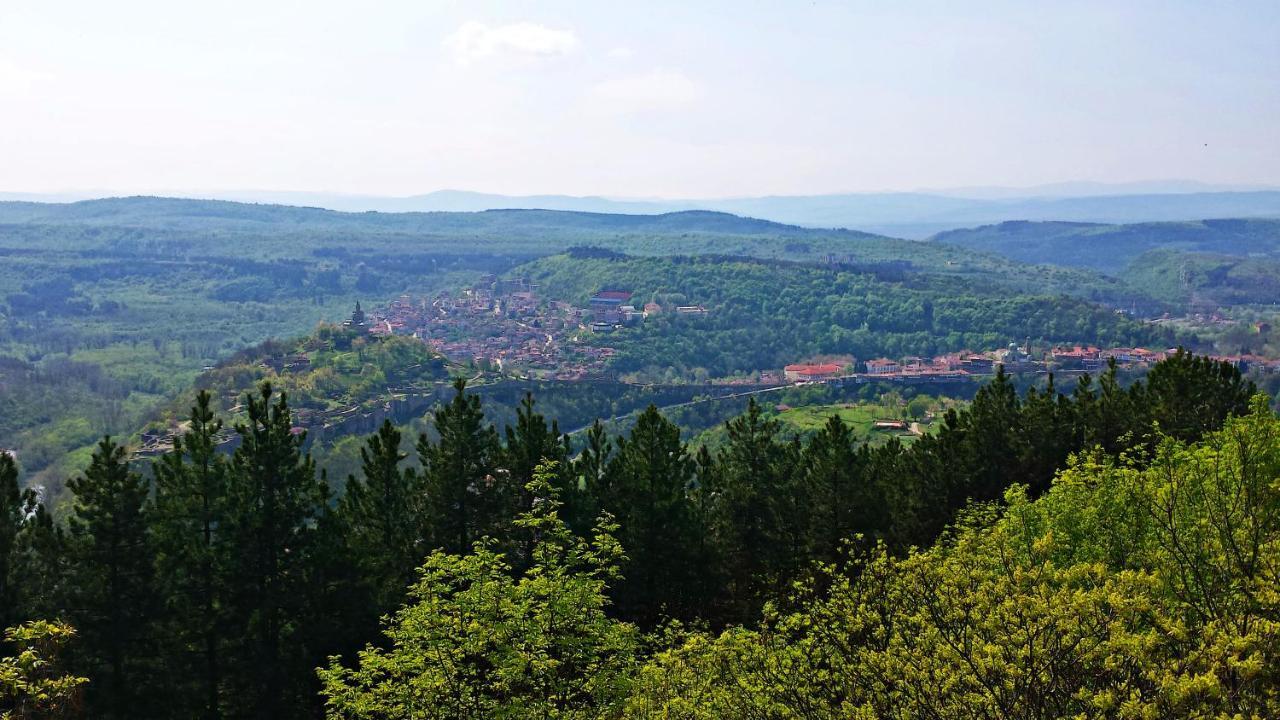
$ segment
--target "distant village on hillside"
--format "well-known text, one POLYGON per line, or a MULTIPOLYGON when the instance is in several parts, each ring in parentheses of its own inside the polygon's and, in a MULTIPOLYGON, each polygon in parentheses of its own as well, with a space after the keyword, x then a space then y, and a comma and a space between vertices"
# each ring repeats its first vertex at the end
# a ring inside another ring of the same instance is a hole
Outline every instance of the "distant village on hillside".
POLYGON ((538 379, 577 380, 605 375, 607 362, 616 352, 602 342, 603 337, 621 328, 641 324, 646 318, 665 312, 683 316, 700 316, 709 313, 704 306, 663 306, 653 301, 636 308, 630 291, 605 288, 591 297, 586 308, 562 301, 539 298, 536 285, 526 279, 502 280, 490 275, 456 293, 442 292, 430 298, 405 295, 361 318, 361 324, 372 335, 405 335, 419 338, 450 360, 475 364, 538 379))
MULTIPOLYGON (((491 275, 456 293, 442 292, 428 299, 405 295, 359 319, 371 335, 405 335, 419 338, 452 361, 465 362, 534 379, 578 380, 608 376, 607 364, 617 351, 606 343, 610 334, 662 313, 694 317, 711 314, 705 305, 662 306, 655 302, 636 304, 632 290, 604 287, 590 297, 586 306, 538 297, 538 286, 527 279, 501 279, 491 275)), ((1010 343, 1004 348, 950 353, 930 358, 917 357, 825 360, 790 364, 781 369, 760 368, 758 379, 722 378, 711 382, 770 384, 828 382, 844 378, 852 381, 943 382, 993 374, 998 365, 1012 373, 1077 373, 1101 371, 1113 360, 1122 368, 1144 368, 1175 351, 1138 348, 1057 347, 1034 350, 1029 341, 1022 344, 1010 343)), ((1217 358, 1236 364, 1242 371, 1280 372, 1280 360, 1245 355, 1217 358)))

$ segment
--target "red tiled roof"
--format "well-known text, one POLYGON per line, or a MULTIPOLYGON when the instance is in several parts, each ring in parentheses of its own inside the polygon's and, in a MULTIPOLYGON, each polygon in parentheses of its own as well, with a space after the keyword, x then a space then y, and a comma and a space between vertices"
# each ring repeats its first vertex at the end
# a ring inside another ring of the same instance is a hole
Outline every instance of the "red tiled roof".
POLYGON ((834 374, 841 370, 840 365, 830 364, 793 364, 785 367, 785 371, 811 375, 834 374))

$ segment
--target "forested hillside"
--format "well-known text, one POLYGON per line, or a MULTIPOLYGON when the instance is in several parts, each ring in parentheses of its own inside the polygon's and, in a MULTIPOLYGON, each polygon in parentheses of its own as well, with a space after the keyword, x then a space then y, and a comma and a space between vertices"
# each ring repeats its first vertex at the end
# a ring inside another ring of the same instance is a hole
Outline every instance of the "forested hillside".
POLYGON ((408 292, 426 295, 467 285, 483 274, 507 272, 524 262, 585 244, 638 254, 724 254, 857 266, 863 271, 898 276, 935 275, 939 293, 956 286, 946 278, 1009 291, 1064 294, 1127 306, 1134 295, 1115 280, 1087 272, 1032 266, 941 244, 904 241, 845 230, 812 230, 718 213, 690 212, 644 216, 518 210, 477 213, 342 213, 310 208, 144 197, 62 204, 0 203, 0 403, 0 447, 16 450, 33 473, 46 469, 51 484, 86 463, 91 446, 103 433, 130 434, 207 368, 269 338, 301 337, 321 322, 341 320, 360 299, 370 306, 408 292))
MULTIPOLYGON (((344 213, 313 208, 165 198, 137 197, 54 204, 0 202, 0 247, 66 251, 108 256, 150 253, 155 256, 188 259, 226 255, 295 265, 321 258, 349 258, 375 269, 443 267, 477 255, 514 258, 555 254, 573 246, 590 245, 641 255, 716 254, 817 261, 890 262, 915 270, 981 275, 996 281, 1031 283, 1044 279, 1043 271, 990 255, 927 242, 901 240, 853 230, 806 228, 716 212, 688 211, 654 215, 624 215, 542 210, 494 210, 482 212, 383 213, 344 213)), ((1073 282, 1104 282, 1085 274, 1075 274, 1073 282)))
POLYGON ((1130 287, 1174 305, 1209 311, 1223 307, 1247 305, 1274 305, 1280 298, 1280 254, 1269 257, 1253 257, 1167 250, 1153 250, 1138 256, 1125 268, 1120 277, 1130 287))
POLYGON ((1090 269, 1117 275, 1141 255, 1152 250, 1174 250, 1245 257, 1250 256, 1280 257, 1280 219, 1212 219, 1190 222, 1172 222, 1113 225, 1083 223, 1014 221, 968 229, 947 231, 933 236, 935 242, 990 253, 1021 262, 1049 264, 1090 269))
POLYGON ((535 261, 514 271, 539 283, 544 293, 581 303, 598 290, 611 288, 631 291, 637 305, 657 299, 665 305, 702 305, 708 312, 700 315, 658 314, 638 327, 619 330, 607 340, 621 351, 613 366, 619 370, 688 373, 703 370, 713 376, 779 367, 817 354, 850 354, 862 359, 933 354, 964 349, 998 348, 1027 338, 1042 343, 1095 343, 1101 345, 1171 343, 1173 338, 1105 308, 1079 300, 1036 293, 1019 294, 997 284, 840 265, 822 267, 721 257, 648 258, 608 255, 583 250, 535 261))
POLYGON ((392 252, 403 256, 442 254, 541 255, 585 242, 613 245, 634 252, 713 252, 824 257, 827 252, 855 252, 861 242, 902 244, 882 236, 843 230, 815 230, 714 212, 692 211, 655 215, 620 215, 540 210, 496 210, 473 213, 344 213, 314 208, 136 196, 65 204, 0 203, 0 226, 7 232, 62 240, 64 247, 77 250, 142 243, 188 247, 180 241, 198 239, 212 255, 235 249, 254 259, 297 258, 324 249, 376 255, 392 252), (822 241, 822 247, 803 248, 803 240, 822 241), (801 244, 790 251, 784 246, 796 240, 801 244))
POLYGON ((366 442, 362 466, 334 501, 284 398, 266 387, 247 396, 232 455, 215 451, 222 423, 204 394, 194 404, 181 443, 146 467, 132 469, 119 445, 105 439, 71 487, 76 497, 66 528, 53 522, 33 492, 19 490, 17 465, 0 453, 0 625, 52 617, 68 624, 21 624, 10 638, 33 653, 0 666, 17 684, 0 685, 0 709, 33 703, 27 680, 55 681, 41 702, 64 708, 81 692, 91 717, 312 717, 352 718, 471 717, 829 717, 935 714, 1073 716, 1091 709, 1108 716, 1179 716, 1208 710, 1265 717, 1274 710, 1277 638, 1269 619, 1275 604, 1280 427, 1262 400, 1248 407, 1254 388, 1230 365, 1180 353, 1154 367, 1147 379, 1122 389, 1113 370, 1063 396, 1050 385, 1020 396, 1001 374, 964 409, 949 411, 940 430, 910 445, 861 446, 838 417, 804 441, 787 441, 756 404, 726 425, 728 442, 716 452, 689 452, 677 427, 652 408, 622 437, 594 428, 573 451, 531 400, 501 433, 461 382, 416 444, 417 466, 407 466, 400 433, 388 423, 366 442), (1054 482, 1055 473, 1080 452, 1072 470, 1054 482))

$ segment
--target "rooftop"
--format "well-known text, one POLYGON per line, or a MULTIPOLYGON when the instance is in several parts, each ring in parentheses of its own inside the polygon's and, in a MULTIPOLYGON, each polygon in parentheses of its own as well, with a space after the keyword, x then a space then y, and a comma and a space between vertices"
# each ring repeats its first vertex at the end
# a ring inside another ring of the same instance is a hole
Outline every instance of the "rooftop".
POLYGON ((833 374, 838 373, 841 369, 840 365, 830 364, 795 364, 788 365, 783 369, 787 372, 806 374, 833 374))

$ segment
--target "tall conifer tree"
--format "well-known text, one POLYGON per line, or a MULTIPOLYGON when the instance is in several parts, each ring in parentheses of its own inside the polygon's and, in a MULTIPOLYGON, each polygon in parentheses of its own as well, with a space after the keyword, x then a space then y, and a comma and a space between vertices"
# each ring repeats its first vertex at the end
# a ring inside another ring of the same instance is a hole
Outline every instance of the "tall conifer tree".
POLYGON ((247 422, 236 426, 241 441, 231 461, 228 493, 229 603, 239 628, 233 684, 239 706, 235 714, 263 718, 285 718, 306 715, 312 706, 314 682, 309 666, 317 660, 306 652, 303 633, 315 598, 311 574, 316 527, 326 508, 328 492, 325 482, 317 478, 312 458, 304 452, 305 434, 293 432, 287 398, 264 383, 257 397, 246 396, 247 422))
MULTIPOLYGON (((513 518, 530 510, 533 497, 528 488, 536 469, 545 463, 556 468, 553 483, 562 504, 561 515, 568 522, 581 516, 583 498, 567 464, 568 450, 566 439, 560 435, 557 421, 550 422, 536 410, 533 395, 527 392, 517 408, 516 424, 505 428, 506 443, 501 454, 501 463, 507 476, 502 479, 513 489, 514 505, 505 511, 513 518)), ((520 570, 531 560, 536 539, 525 529, 513 528, 511 541, 515 547, 514 558, 520 570)))
POLYGON ((388 419, 361 449, 361 475, 348 478, 345 494, 339 503, 339 509, 345 529, 352 562, 373 602, 373 620, 394 609, 402 602, 407 588, 414 578, 415 571, 430 551, 427 540, 429 531, 425 524, 422 479, 415 469, 401 466, 407 455, 400 450, 402 435, 388 419))
POLYGON ((514 488, 495 475, 500 444, 496 430, 485 421, 479 396, 467 393, 465 380, 459 379, 454 384, 455 396, 449 404, 436 411, 433 416, 435 429, 440 437, 437 443, 430 443, 425 435, 420 436, 417 447, 425 475, 430 518, 436 532, 435 545, 452 553, 466 553, 476 539, 487 534, 495 534, 510 516, 503 512, 513 500, 514 488))
POLYGON ((879 488, 867 474, 870 456, 864 447, 859 450, 851 430, 838 415, 832 415, 822 429, 811 438, 804 451, 801 464, 803 471, 803 507, 807 508, 803 521, 808 533, 808 551, 813 557, 826 561, 838 559, 843 543, 856 533, 880 537, 885 529, 880 521, 885 515, 885 502, 879 488))
POLYGON ((211 410, 211 394, 201 390, 191 410, 187 432, 175 438, 173 450, 154 462, 155 495, 151 521, 157 552, 158 577, 170 622, 165 637, 173 648, 171 674, 179 696, 193 713, 210 719, 222 716, 221 688, 224 669, 224 642, 230 628, 225 616, 226 594, 227 539, 224 534, 227 517, 228 468, 225 458, 218 453, 218 434, 223 426, 211 410))
POLYGON ((87 674, 94 679, 87 693, 93 716, 106 718, 152 717, 157 711, 153 660, 155 656, 153 629, 156 612, 152 547, 148 537, 146 511, 149 483, 129 467, 125 448, 106 437, 98 445, 84 474, 67 482, 76 499, 68 522, 72 565, 70 613, 73 625, 81 629, 87 674))
POLYGON ((726 423, 728 442, 718 457, 719 475, 717 529, 736 607, 734 620, 744 621, 753 616, 769 591, 782 586, 788 579, 791 545, 786 524, 788 518, 786 493, 795 492, 793 458, 787 446, 778 440, 779 426, 777 421, 766 418, 760 405, 752 397, 744 414, 726 423))
POLYGON ((16 587, 18 578, 13 566, 17 556, 18 540, 26 522, 29 499, 19 486, 17 464, 8 452, 0 451, 0 628, 10 627, 22 619, 16 587))
POLYGON ((622 614, 649 625, 665 615, 689 618, 696 612, 690 599, 697 574, 699 535, 689 494, 695 480, 695 466, 680 438, 680 428, 663 417, 651 404, 638 418, 628 438, 619 440, 617 452, 609 464, 606 484, 599 499, 604 509, 614 515, 620 527, 619 538, 629 557, 624 569, 624 579, 617 589, 618 606, 622 614))
POLYGON ((598 418, 587 430, 581 451, 572 463, 571 472, 583 494, 579 517, 570 519, 571 526, 581 534, 585 534, 592 526, 601 509, 600 498, 608 482, 607 473, 608 465, 614 450, 613 443, 598 418))

